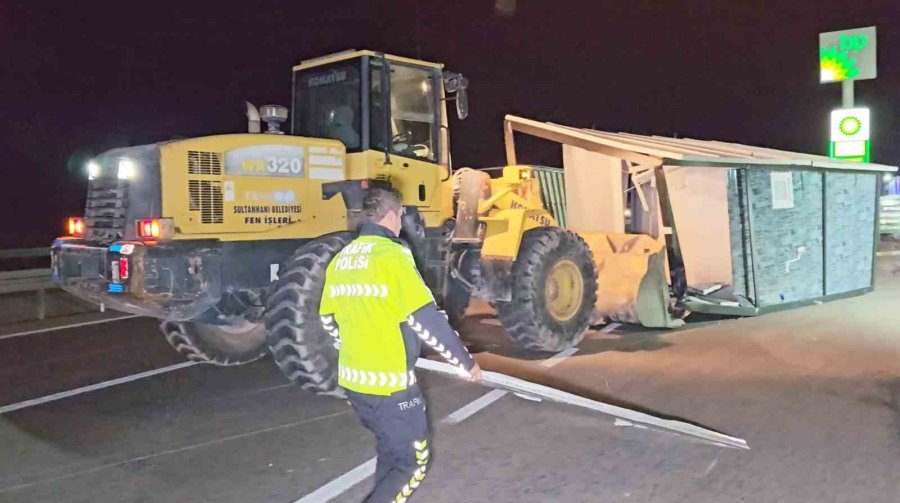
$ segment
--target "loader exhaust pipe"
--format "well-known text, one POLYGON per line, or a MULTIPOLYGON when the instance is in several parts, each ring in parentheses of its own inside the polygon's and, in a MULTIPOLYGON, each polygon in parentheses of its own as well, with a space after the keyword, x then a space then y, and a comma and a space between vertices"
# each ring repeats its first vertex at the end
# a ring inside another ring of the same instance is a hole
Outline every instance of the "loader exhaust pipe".
POLYGON ((253 104, 248 101, 245 101, 246 109, 246 114, 248 122, 248 133, 261 133, 261 128, 260 126, 261 122, 260 115, 258 110, 253 104))

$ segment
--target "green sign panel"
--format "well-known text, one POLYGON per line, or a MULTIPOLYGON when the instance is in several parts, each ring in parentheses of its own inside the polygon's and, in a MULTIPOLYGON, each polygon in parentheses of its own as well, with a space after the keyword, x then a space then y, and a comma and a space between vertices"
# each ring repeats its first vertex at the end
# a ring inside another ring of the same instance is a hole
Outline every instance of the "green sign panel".
POLYGON ((875 79, 877 75, 876 66, 876 27, 871 27, 855 29, 823 33, 819 34, 820 66, 820 82, 825 83, 847 80, 875 79))

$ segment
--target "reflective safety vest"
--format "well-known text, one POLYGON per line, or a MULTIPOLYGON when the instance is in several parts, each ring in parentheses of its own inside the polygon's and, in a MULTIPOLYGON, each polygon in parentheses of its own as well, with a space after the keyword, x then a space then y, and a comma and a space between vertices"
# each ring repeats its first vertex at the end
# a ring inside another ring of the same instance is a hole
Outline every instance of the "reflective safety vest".
POLYGON ((406 349, 400 326, 412 313, 435 300, 417 270, 412 254, 409 249, 385 237, 374 235, 362 235, 349 244, 334 257, 326 271, 326 278, 319 314, 334 316, 339 332, 339 385, 355 392, 378 395, 390 395, 415 383, 415 375, 408 366, 406 349))

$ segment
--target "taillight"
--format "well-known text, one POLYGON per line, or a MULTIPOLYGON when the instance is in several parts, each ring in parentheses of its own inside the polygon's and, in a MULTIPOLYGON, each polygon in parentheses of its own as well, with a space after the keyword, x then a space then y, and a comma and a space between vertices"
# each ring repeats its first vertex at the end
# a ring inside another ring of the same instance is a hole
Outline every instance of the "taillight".
POLYGON ((160 225, 158 219, 144 219, 137 222, 137 237, 144 239, 158 239, 160 235, 160 225))
POLYGON ((119 273, 120 280, 124 281, 124 280, 128 279, 129 275, 129 260, 127 257, 121 256, 118 261, 119 273))
POLYGON ((155 219, 144 219, 136 221, 136 234, 138 238, 145 240, 151 240, 155 241, 159 240, 164 241, 172 238, 174 233, 174 222, 170 219, 155 219))
POLYGON ((83 219, 78 217, 71 217, 67 219, 66 228, 68 235, 75 237, 84 237, 85 231, 85 225, 83 219))

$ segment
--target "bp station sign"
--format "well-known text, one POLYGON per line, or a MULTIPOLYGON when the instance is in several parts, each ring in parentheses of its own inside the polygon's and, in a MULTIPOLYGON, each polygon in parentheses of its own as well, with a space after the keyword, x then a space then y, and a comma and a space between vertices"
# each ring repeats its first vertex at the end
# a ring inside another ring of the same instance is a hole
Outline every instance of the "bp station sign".
POLYGON ((868 108, 854 106, 854 81, 877 78, 876 54, 876 27, 867 27, 855 29, 823 33, 819 33, 820 83, 842 82, 843 107, 831 111, 830 130, 829 157, 836 159, 858 162, 870 162, 870 132, 871 128, 870 113, 868 108))
POLYGON ((876 27, 871 27, 823 33, 819 33, 820 71, 820 83, 826 83, 837 82, 847 80, 858 80, 873 79, 877 77, 876 53, 876 27))
POLYGON ((870 113, 868 108, 855 108, 851 109, 841 109, 833 110, 831 114, 830 139, 830 157, 843 160, 862 162, 869 162, 870 156, 870 113))

